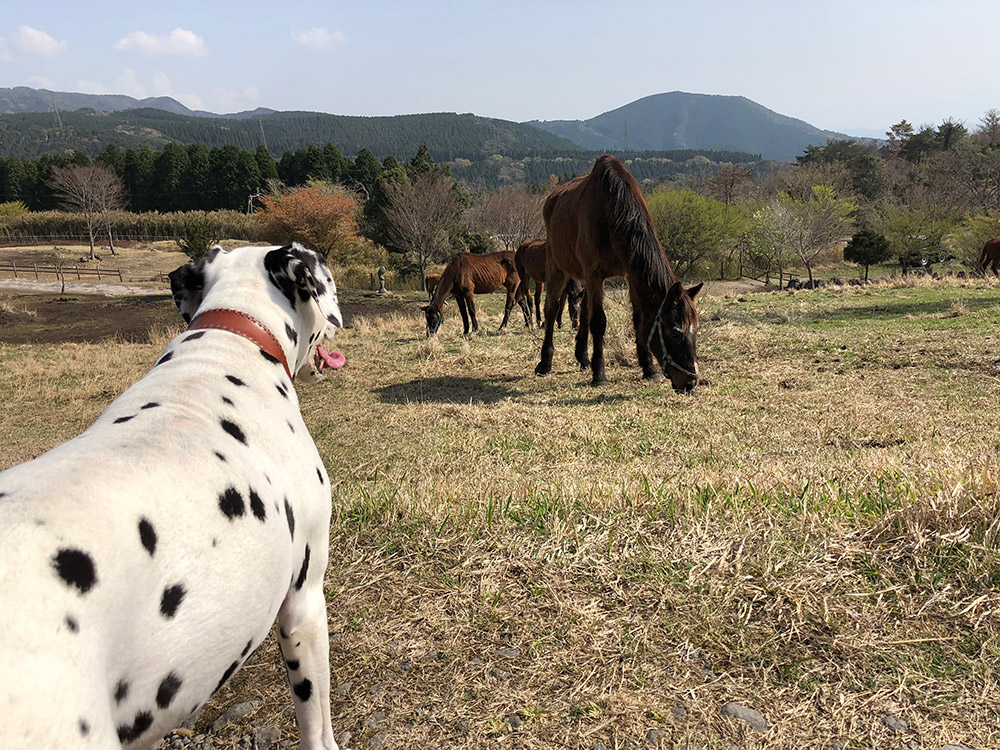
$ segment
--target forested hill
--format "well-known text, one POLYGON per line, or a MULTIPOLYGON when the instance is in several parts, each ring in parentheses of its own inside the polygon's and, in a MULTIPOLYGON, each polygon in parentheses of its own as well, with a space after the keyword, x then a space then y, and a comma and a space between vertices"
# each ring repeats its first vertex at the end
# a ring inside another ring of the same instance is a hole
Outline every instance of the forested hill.
POLYGON ((389 156, 408 158, 424 143, 435 160, 478 159, 494 154, 518 157, 540 152, 577 151, 581 148, 566 139, 528 125, 468 114, 439 113, 377 117, 355 117, 306 112, 278 112, 241 120, 185 116, 150 108, 112 112, 88 110, 0 115, 0 156, 21 158, 81 150, 93 157, 111 143, 123 148, 148 146, 157 150, 172 141, 187 144, 198 143, 211 147, 230 143, 251 151, 264 142, 274 155, 312 145, 331 143, 350 156, 365 148, 380 159, 389 156))
POLYGON ((676 91, 645 97, 587 120, 533 121, 529 124, 564 137, 587 149, 614 150, 622 149, 643 150, 700 149, 730 150, 760 154, 765 160, 792 161, 810 145, 821 146, 829 139, 837 140, 850 139, 847 135, 817 128, 803 121, 776 113, 744 97, 695 94, 676 91))

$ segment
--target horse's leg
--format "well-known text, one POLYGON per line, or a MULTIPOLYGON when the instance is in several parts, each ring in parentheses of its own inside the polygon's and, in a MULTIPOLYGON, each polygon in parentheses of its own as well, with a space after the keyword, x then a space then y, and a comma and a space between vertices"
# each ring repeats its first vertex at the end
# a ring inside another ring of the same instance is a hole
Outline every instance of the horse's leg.
MULTIPOLYGON (((477 333, 479 330, 473 293, 470 291, 468 295, 467 303, 471 320, 473 333, 477 333)), ((506 323, 506 317, 505 315, 504 326, 506 323)))
POLYGON ((500 326, 498 332, 503 331, 507 325, 510 313, 514 305, 514 293, 510 286, 506 286, 507 294, 505 304, 504 315, 500 326))
POLYGON ((545 287, 545 333, 539 363, 535 369, 536 375, 545 375, 551 372, 554 349, 553 340, 556 308, 567 279, 559 273, 550 275, 545 287))
POLYGON ((663 379, 662 373, 655 367, 652 355, 647 340, 642 334, 640 307, 638 300, 632 296, 630 284, 630 294, 632 305, 632 317, 636 343, 637 358, 643 374, 643 378, 648 380, 659 381, 663 379))
POLYGON ((459 291, 455 296, 463 322, 464 335, 468 335, 470 324, 466 298, 464 292, 459 291))
MULTIPOLYGON (((590 331, 593 338, 593 349, 591 366, 593 374, 592 385, 597 386, 607 383, 604 358, 604 339, 607 323, 607 319, 603 307, 604 286, 602 278, 590 278, 586 284, 587 292, 587 307, 590 331)), ((583 325, 581 317, 581 330, 583 325)))
POLYGON ((562 319, 565 306, 569 293, 569 288, 568 283, 560 299, 560 303, 557 318, 557 325, 561 330, 562 326, 562 319))
POLYGON ((543 282, 536 281, 535 286, 535 313, 537 321, 537 326, 540 328, 543 322, 541 311, 541 306, 542 294, 545 287, 543 282))
POLYGON ((585 370, 592 364, 587 352, 590 329, 590 316, 587 298, 584 299, 581 305, 579 326, 577 330, 575 348, 575 356, 580 366, 580 370, 585 370))
MULTIPOLYGON (((527 292, 527 300, 524 295, 518 297, 516 291, 521 288, 520 286, 516 287, 514 291, 513 301, 517 303, 521 310, 524 317, 525 325, 527 328, 531 328, 531 305, 529 284, 525 282, 524 287, 527 292)), ((511 307, 514 305, 511 302, 511 307)))

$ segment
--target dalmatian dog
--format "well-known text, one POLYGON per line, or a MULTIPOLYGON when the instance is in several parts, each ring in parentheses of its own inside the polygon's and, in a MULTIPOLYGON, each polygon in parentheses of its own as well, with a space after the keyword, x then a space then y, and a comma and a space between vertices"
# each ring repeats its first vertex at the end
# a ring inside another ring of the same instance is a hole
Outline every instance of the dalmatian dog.
POLYGON ((319 255, 300 246, 216 249, 170 274, 173 297, 190 328, 172 341, 149 373, 119 397, 84 434, 0 476, 0 749, 148 748, 206 703, 240 668, 278 622, 278 641, 287 669, 303 749, 337 750, 331 726, 328 627, 323 583, 327 563, 331 492, 326 470, 300 414, 291 374, 311 378, 318 342, 342 325, 334 280, 319 255))

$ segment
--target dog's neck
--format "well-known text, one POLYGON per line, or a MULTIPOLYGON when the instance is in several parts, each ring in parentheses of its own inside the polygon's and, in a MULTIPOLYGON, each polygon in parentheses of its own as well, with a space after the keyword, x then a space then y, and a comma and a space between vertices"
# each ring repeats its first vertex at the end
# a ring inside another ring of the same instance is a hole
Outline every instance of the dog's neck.
POLYGON ((283 367, 290 380, 294 380, 283 347, 273 332, 253 316, 240 311, 222 308, 216 308, 203 311, 194 318, 189 326, 189 330, 208 329, 225 330, 243 337, 258 346, 263 352, 277 360, 283 367))

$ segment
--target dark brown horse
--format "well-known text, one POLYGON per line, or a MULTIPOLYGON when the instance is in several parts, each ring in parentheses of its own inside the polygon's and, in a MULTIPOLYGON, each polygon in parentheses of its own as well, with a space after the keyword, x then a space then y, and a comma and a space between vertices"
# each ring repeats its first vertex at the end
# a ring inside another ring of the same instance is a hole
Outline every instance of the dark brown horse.
POLYGON ((989 240, 984 244, 978 263, 984 274, 986 273, 988 267, 992 270, 993 274, 1000 276, 1000 237, 996 237, 989 240))
POLYGON ((634 178, 615 157, 606 154, 597 159, 591 173, 555 188, 546 199, 543 210, 548 239, 547 292, 545 307, 545 336, 536 373, 543 376, 551 371, 553 354, 553 333, 555 314, 568 277, 583 281, 586 292, 576 344, 576 357, 582 369, 591 365, 594 385, 605 384, 604 342, 607 320, 603 307, 605 278, 624 275, 628 278, 637 355, 645 379, 660 379, 660 372, 668 376, 675 390, 691 391, 699 380, 696 356, 697 313, 693 301, 702 285, 685 290, 674 273, 653 228, 643 195, 634 178), (588 330, 593 334, 593 359, 587 355, 588 330), (659 361, 660 371, 653 367, 653 356, 659 361))
MULTIPOLYGON (((515 296, 520 280, 516 270, 513 251, 502 251, 481 255, 465 252, 457 255, 451 260, 443 272, 429 305, 424 308, 428 335, 437 332, 443 319, 442 312, 446 300, 449 295, 455 296, 463 321, 465 335, 470 333, 470 317, 472 332, 479 331, 473 294, 491 293, 504 286, 507 292, 504 316, 499 330, 504 330, 515 301, 515 296)), ((525 316, 525 324, 529 326, 530 310, 522 298, 518 302, 525 316)))
MULTIPOLYGON (((522 281, 516 296, 527 298, 529 310, 531 307, 530 281, 535 280, 534 305, 538 327, 542 326, 541 303, 546 274, 547 251, 545 239, 528 239, 515 250, 515 260, 517 271, 522 281)), ((580 317, 580 303, 584 295, 583 291, 576 279, 569 279, 561 300, 557 317, 557 326, 561 328, 563 308, 568 301, 571 322, 574 329, 578 328, 580 317)))

